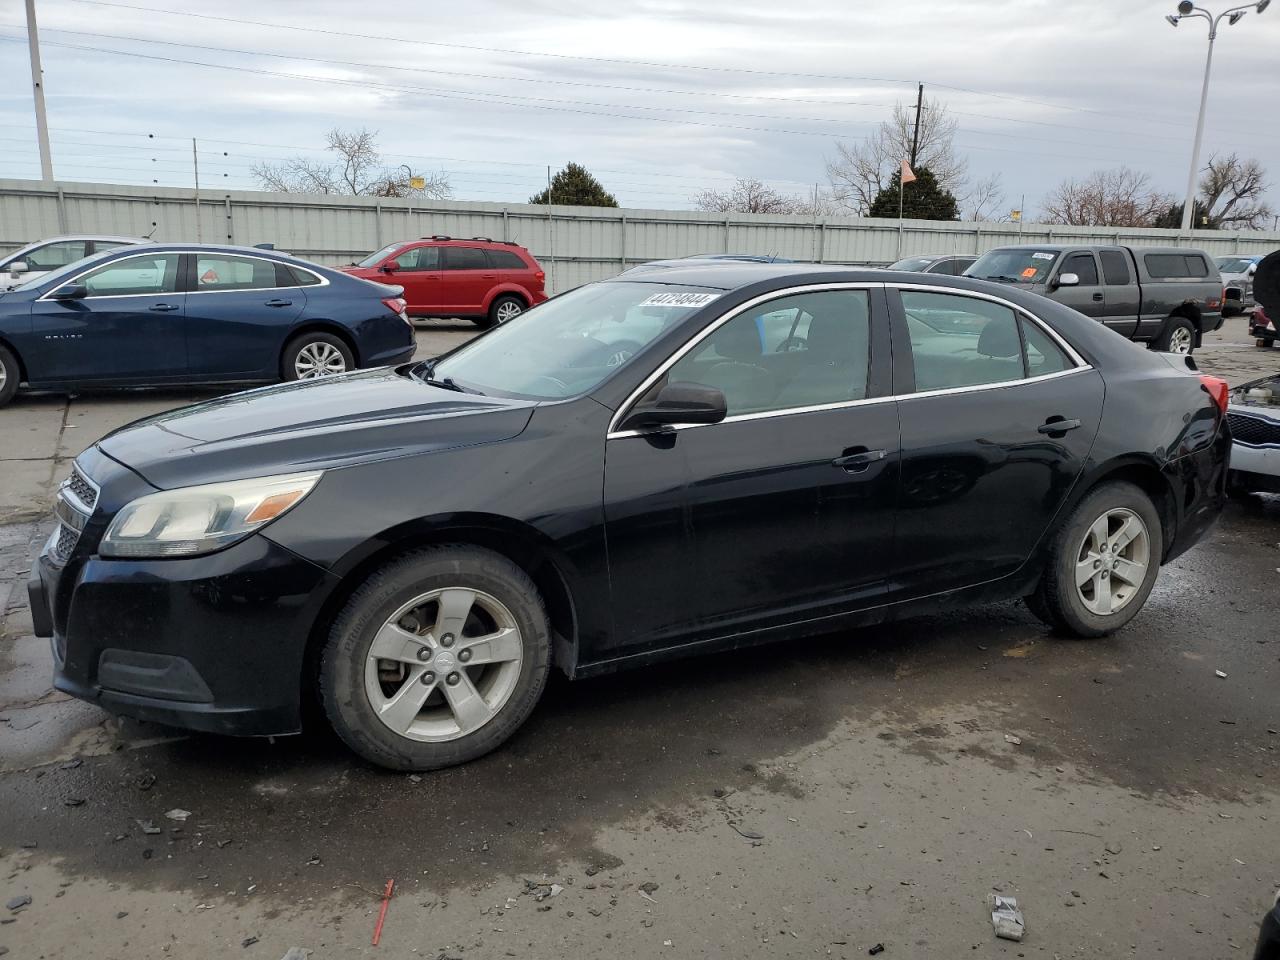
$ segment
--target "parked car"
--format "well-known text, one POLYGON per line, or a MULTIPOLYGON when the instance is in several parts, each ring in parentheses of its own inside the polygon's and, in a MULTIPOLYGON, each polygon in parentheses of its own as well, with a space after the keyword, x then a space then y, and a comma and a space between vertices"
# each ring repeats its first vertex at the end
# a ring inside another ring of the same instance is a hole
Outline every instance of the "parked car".
POLYGON ((1256 346, 1271 348, 1277 340, 1280 317, 1280 250, 1266 256, 1255 266, 1253 291, 1256 304, 1250 315, 1250 335, 1254 336, 1256 346))
POLYGON ((1262 259, 1262 255, 1231 255, 1214 258, 1221 275, 1224 288, 1223 316, 1235 316, 1248 310, 1254 306, 1253 291, 1253 278, 1258 262, 1262 259))
POLYGON ((488 238, 456 239, 445 236, 434 236, 418 240, 393 243, 342 270, 350 275, 381 282, 393 281, 402 286, 411 317, 464 317, 483 327, 508 322, 522 312, 545 301, 545 272, 529 251, 513 242, 492 240, 488 238))
POLYGON ((317 697, 338 734, 361 756, 390 768, 423 770, 462 762, 496 748, 528 717, 553 667, 577 679, 696 653, 788 638, 793 657, 806 636, 970 603, 1022 597, 1055 628, 1080 638, 1111 634, 1140 612, 1162 564, 1193 546, 1217 518, 1224 500, 1228 450, 1225 382, 1194 373, 1184 359, 1143 351, 1064 306, 1021 290, 961 278, 836 267, 707 262, 581 286, 433 361, 239 394, 155 417, 111 433, 78 457, 57 502, 58 526, 33 569, 29 590, 35 633, 53 640, 56 688, 124 714, 225 734, 280 734, 299 730, 304 697, 317 697), (804 322, 805 351, 760 339, 760 316, 786 314, 804 322), (609 364, 617 335, 641 345, 623 363, 609 364))
POLYGON ((797 261, 772 255, 752 254, 710 253, 682 257, 643 262, 628 268, 624 273, 629 274, 640 273, 680 266, 702 266, 708 261, 727 261, 745 263, 793 263, 797 261))
POLYGON ((31 282, 56 269, 95 254, 125 246, 146 243, 145 239, 128 237, 87 235, 89 236, 62 236, 32 243, 18 250, 0 257, 0 276, 8 274, 0 286, 2 289, 31 282))
POLYGON ((890 265, 887 269, 912 272, 935 273, 947 275, 963 275, 967 269, 976 262, 977 256, 953 255, 926 255, 904 258, 890 265))
POLYGON ((964 275, 1019 286, 1073 308, 1131 340, 1149 343, 1154 349, 1187 355, 1200 345, 1203 334, 1221 327, 1223 287, 1216 265, 1204 251, 1185 248, 1133 248, 1118 246, 1046 245, 1018 245, 989 250, 964 275))
POLYGON ((1228 409, 1228 423, 1233 439, 1230 480, 1231 489, 1246 493, 1266 492, 1280 493, 1280 374, 1245 383, 1231 391, 1228 409))
POLYGON ((416 340, 397 287, 376 285, 312 263, 254 248, 188 244, 148 244, 143 251, 127 246, 70 264, 0 296, 0 407, 11 400, 20 384, 49 389, 304 379, 409 360, 416 340))
POLYGON ((1255 337, 1255 346, 1270 348, 1274 346, 1277 339, 1280 334, 1266 309, 1259 303, 1249 315, 1249 335, 1255 337))

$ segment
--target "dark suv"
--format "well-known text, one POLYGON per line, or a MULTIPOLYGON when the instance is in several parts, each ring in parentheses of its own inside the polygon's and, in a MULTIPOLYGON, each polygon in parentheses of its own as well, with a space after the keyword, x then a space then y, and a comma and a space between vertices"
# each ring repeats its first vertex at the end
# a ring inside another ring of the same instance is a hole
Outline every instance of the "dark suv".
POLYGON ((409 314, 416 317, 463 317, 483 327, 505 322, 547 299, 544 287, 546 273, 528 250, 513 242, 480 237, 463 240, 439 235, 412 241, 398 241, 341 270, 364 279, 403 286, 409 314))

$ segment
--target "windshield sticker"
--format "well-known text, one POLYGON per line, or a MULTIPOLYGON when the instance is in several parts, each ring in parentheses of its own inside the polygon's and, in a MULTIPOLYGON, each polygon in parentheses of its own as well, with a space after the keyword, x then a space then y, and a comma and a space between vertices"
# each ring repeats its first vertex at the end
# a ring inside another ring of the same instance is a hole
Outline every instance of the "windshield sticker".
POLYGON ((1032 254, 1032 259, 1051 260, 1055 258, 1055 254, 1048 252, 1036 252, 1032 254))
POLYGON ((653 295, 641 302, 638 306, 659 306, 685 308, 690 309, 703 307, 718 298, 719 294, 695 293, 663 293, 653 295))
POLYGON ((1038 271, 1036 267, 1027 267, 1022 271, 1021 276, 1024 278, 1031 278, 1035 276, 1038 271))

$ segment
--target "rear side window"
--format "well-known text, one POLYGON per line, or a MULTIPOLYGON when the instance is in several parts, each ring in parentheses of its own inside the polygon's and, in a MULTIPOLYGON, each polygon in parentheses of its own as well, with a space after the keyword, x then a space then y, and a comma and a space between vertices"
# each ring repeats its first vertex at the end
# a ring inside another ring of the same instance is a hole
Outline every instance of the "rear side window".
POLYGON ((1022 332, 1027 375, 1033 377, 1061 372, 1076 366, 1067 355, 1048 334, 1036 324, 1020 316, 1019 321, 1022 332))
POLYGON ((302 286, 313 285, 317 285, 323 282, 319 276, 304 269, 293 267, 287 267, 293 279, 295 285, 302 286))
POLYGON ((901 294, 911 344, 917 392, 1009 382, 1024 378, 1023 348, 1014 311, 1008 307, 981 299, 956 295, 903 290, 901 294))
POLYGON ((1200 279, 1208 276, 1208 268, 1202 255, 1196 254, 1144 254, 1144 261, 1147 271, 1153 279, 1200 279))
POLYGON ((1128 263, 1128 257, 1123 251, 1115 250, 1102 250, 1099 255, 1101 259, 1104 277, 1107 285, 1127 285, 1132 281, 1128 263))
POLYGON ((443 269, 448 270, 489 269, 488 264, 484 250, 478 248, 462 247, 443 247, 443 269))
POLYGON ((196 255, 195 290, 202 292, 265 289, 279 286, 275 262, 253 258, 222 255, 196 255))
POLYGON ((1059 272, 1059 276, 1066 273, 1076 273, 1079 279, 1079 285, 1084 286, 1098 285, 1099 280, 1096 262, 1091 253, 1077 253, 1069 256, 1065 259, 1059 272))
POLYGON ((522 270, 529 269, 528 265, 514 252, 502 250, 488 250, 486 253, 491 266, 496 269, 515 270, 522 270))

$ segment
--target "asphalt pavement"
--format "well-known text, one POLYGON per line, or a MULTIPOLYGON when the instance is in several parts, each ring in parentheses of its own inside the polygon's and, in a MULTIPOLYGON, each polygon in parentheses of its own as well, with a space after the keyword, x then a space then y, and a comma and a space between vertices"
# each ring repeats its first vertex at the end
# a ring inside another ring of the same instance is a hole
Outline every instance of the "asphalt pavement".
MULTIPOLYGON (((1280 497, 1231 505, 1207 541, 1166 568, 1142 615, 1115 637, 1092 642, 1055 639, 1016 602, 571 683, 557 677, 527 725, 500 751, 466 766, 419 777, 384 773, 355 760, 324 730, 272 741, 231 740, 116 719, 50 690, 48 646, 32 637, 21 586, 30 544, 42 538, 52 487, 75 452, 114 424, 191 399, 191 395, 143 393, 79 398, 29 397, 0 415, 0 580, 0 921, 0 950, 16 958, 231 956, 277 960, 292 946, 312 951, 312 959, 359 956, 440 957, 860 957, 882 943, 885 957, 1245 957, 1280 879, 1280 823, 1280 497), (995 891, 1016 897, 1028 924, 1024 943, 994 940, 985 897, 995 891), (370 944, 387 879, 396 880, 379 947, 370 944)), ((1199 355, 1201 366, 1236 383, 1280 369, 1280 351, 1256 351, 1230 324, 1199 355)), ((470 327, 435 323, 419 335, 425 356, 471 334, 470 327)))

